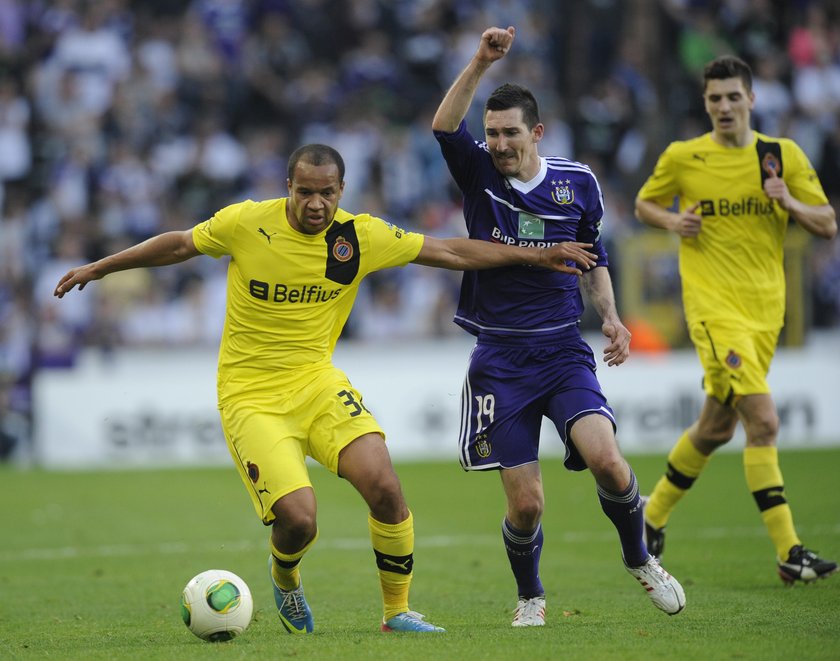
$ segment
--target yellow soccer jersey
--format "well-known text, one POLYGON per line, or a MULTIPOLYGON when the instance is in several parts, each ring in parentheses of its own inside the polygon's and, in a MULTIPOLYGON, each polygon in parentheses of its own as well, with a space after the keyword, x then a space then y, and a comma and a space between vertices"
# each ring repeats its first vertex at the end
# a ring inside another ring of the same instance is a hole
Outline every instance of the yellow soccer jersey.
POLYGON ((779 329, 784 324, 785 282, 783 268, 783 242, 790 215, 763 192, 763 182, 772 168, 784 179, 792 195, 808 205, 828 204, 814 169, 801 149, 792 140, 769 137, 755 132, 752 144, 742 148, 724 147, 713 140, 710 133, 691 140, 673 142, 661 155, 653 173, 639 192, 639 197, 670 207, 677 196, 681 212, 699 202, 698 214, 702 216, 702 228, 698 237, 681 239, 679 257, 685 312, 688 323, 711 320, 732 322, 757 330, 779 329))
POLYGON ((371 272, 390 267, 406 265, 417 257, 424 241, 424 235, 404 231, 378 218, 365 214, 353 216, 339 208, 332 224, 318 235, 307 235, 292 229, 286 218, 287 197, 260 202, 247 201, 226 207, 193 229, 193 239, 198 251, 214 257, 231 256, 227 279, 227 311, 220 351, 218 381, 220 402, 244 392, 271 391, 295 378, 305 377, 307 369, 330 365, 332 354, 341 331, 349 315, 362 279, 371 272))

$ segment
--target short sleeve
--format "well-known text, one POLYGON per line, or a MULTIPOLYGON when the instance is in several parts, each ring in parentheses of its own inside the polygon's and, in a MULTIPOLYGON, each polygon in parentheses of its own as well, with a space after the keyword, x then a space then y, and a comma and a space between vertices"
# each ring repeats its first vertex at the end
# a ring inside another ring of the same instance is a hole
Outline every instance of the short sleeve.
POLYGON ((791 152, 785 161, 791 164, 795 167, 788 167, 783 176, 793 197, 806 204, 816 206, 828 204, 828 200, 815 170, 804 151, 793 141, 786 141, 786 145, 791 152))
POLYGON ((230 248, 235 230, 239 222, 242 210, 248 202, 244 202, 231 205, 220 210, 209 219, 193 227, 193 240, 196 247, 201 253, 217 258, 230 254, 230 248))
POLYGON ((653 172, 639 191, 638 197, 645 200, 652 200, 667 207, 671 205, 675 196, 680 193, 675 171, 672 146, 670 145, 659 157, 653 172))
POLYGON ((415 260, 422 248, 425 238, 423 234, 407 231, 382 219, 371 216, 366 224, 369 245, 370 265, 370 272, 397 266, 403 266, 415 260))

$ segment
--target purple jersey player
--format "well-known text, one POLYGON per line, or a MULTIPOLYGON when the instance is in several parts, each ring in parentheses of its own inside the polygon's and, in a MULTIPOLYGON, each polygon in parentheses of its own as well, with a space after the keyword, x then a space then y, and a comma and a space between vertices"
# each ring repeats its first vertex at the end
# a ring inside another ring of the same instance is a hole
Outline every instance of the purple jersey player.
POLYGON ((579 277, 524 265, 464 274, 455 322, 478 337, 470 358, 461 401, 460 463, 465 470, 499 470, 508 505, 501 532, 519 593, 512 626, 542 626, 545 622, 545 593, 539 575, 539 559, 543 544, 542 518, 544 498, 538 458, 540 428, 544 416, 552 420, 566 446, 566 466, 573 470, 589 469, 594 476, 601 506, 618 531, 625 567, 645 588, 655 605, 670 615, 680 612, 686 603, 683 589, 648 552, 643 537, 642 503, 635 475, 616 445, 614 416, 598 383, 593 352, 580 335, 578 323, 584 307, 579 284, 602 319, 602 330, 609 340, 603 359, 610 366, 623 364, 629 354, 630 335, 618 316, 600 229, 604 208, 603 197, 595 176, 588 166, 559 157, 540 157, 537 146, 545 131, 533 93, 518 85, 504 84, 492 93, 484 107, 484 141, 476 141, 463 122, 484 72, 511 49, 515 29, 489 28, 482 34, 478 50, 444 97, 433 120, 433 128, 450 171, 463 194, 465 220, 471 238, 519 245, 548 246, 564 242, 581 242, 596 258, 596 265, 579 277))

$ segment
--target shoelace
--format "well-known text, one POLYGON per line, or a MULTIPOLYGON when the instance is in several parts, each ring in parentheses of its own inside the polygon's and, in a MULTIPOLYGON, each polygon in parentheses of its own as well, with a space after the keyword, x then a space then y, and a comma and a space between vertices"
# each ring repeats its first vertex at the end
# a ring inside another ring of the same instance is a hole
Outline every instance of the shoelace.
POLYGON ((638 576, 634 575, 640 583, 644 584, 646 582, 653 587, 653 583, 659 586, 668 584, 670 576, 655 559, 638 568, 644 572, 643 576, 638 576))
POLYGON ((818 557, 815 551, 804 549, 802 550, 800 558, 803 565, 813 565, 818 557))
POLYGON ((667 583, 670 576, 659 564, 659 563, 654 560, 650 565, 650 569, 652 570, 652 574, 658 582, 663 583, 667 583))
POLYGON ((536 600, 527 600, 521 606, 517 606, 515 619, 520 620, 531 618, 540 614, 542 608, 536 600))
POLYGON ((283 592, 284 596, 281 609, 289 614, 290 619, 302 619, 306 617, 305 610, 303 606, 303 599, 299 589, 287 592, 283 592))
POLYGON ((818 558, 817 553, 803 547, 799 547, 796 551, 791 553, 785 562, 791 564, 801 564, 805 566, 809 566, 818 558))

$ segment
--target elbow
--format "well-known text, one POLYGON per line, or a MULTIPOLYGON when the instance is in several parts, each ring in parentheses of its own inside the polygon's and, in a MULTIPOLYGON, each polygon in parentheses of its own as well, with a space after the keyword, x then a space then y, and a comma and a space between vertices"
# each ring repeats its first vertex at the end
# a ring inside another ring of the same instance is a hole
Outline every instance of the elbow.
POLYGON ((838 226, 836 218, 836 213, 832 220, 832 221, 829 225, 825 238, 830 240, 836 238, 838 231, 838 226))
POLYGON ((436 114, 432 121, 431 127, 434 132, 453 133, 457 130, 461 120, 456 121, 438 114, 436 114))
POLYGON ((827 240, 832 240, 838 235, 838 226, 835 212, 833 208, 829 207, 831 215, 828 222, 825 225, 821 232, 819 232, 819 236, 827 240))
POLYGON ((187 230, 176 234, 176 243, 172 253, 176 262, 180 262, 185 261, 199 254, 200 254, 194 243, 191 230, 187 230))
POLYGON ((643 203, 640 198, 636 198, 634 205, 634 216, 636 220, 643 224, 646 223, 643 210, 643 203))

